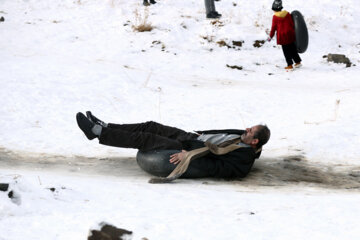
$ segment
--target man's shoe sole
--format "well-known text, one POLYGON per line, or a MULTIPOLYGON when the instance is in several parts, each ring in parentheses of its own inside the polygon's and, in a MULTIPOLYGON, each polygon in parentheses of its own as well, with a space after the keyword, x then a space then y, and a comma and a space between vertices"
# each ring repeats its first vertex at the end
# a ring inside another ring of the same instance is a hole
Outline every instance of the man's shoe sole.
POLYGON ((95 123, 93 116, 91 112, 92 111, 86 111, 86 117, 91 121, 94 123, 95 123))
POLYGON ((77 123, 79 127, 83 132, 89 140, 92 140, 97 137, 96 135, 92 133, 92 128, 94 125, 85 115, 79 112, 76 116, 77 123))
POLYGON ((101 120, 97 118, 93 115, 92 115, 91 111, 86 111, 86 115, 87 117, 92 123, 97 124, 103 127, 107 127, 107 124, 105 123, 101 120))

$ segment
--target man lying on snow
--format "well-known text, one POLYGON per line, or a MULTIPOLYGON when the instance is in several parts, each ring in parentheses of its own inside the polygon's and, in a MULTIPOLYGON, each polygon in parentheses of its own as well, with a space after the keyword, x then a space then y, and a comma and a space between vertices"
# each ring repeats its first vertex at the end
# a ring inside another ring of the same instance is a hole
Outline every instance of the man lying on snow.
POLYGON ((176 128, 164 125, 151 121, 143 123, 133 124, 122 124, 106 123, 98 119, 88 111, 86 116, 79 112, 76 116, 77 122, 79 127, 84 133, 89 140, 98 138, 100 144, 116 147, 127 148, 135 148, 142 152, 157 150, 166 150, 170 149, 180 151, 168 157, 168 161, 173 165, 175 169, 171 174, 172 180, 181 176, 190 178, 199 177, 211 177, 226 178, 245 177, 249 172, 256 158, 260 157, 262 146, 267 143, 270 137, 270 129, 265 125, 257 125, 245 130, 230 129, 224 130, 213 130, 189 132, 176 128))

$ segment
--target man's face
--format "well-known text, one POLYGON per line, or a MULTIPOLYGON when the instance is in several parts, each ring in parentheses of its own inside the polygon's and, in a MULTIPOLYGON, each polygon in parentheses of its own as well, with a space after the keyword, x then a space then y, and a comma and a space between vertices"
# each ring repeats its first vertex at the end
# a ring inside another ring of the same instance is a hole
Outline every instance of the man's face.
POLYGON ((242 142, 249 145, 255 145, 257 144, 259 140, 258 139, 254 139, 254 136, 257 131, 259 131, 261 126, 259 125, 257 125, 250 128, 246 128, 245 132, 241 137, 242 142))

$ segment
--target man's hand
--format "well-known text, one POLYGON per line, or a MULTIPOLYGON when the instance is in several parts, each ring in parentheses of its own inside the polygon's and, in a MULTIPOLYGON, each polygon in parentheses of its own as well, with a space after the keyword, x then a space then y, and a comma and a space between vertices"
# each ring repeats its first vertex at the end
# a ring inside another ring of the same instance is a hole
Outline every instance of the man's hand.
POLYGON ((187 151, 186 150, 182 150, 181 152, 174 154, 170 156, 170 163, 172 163, 176 165, 177 164, 184 160, 187 154, 187 151))

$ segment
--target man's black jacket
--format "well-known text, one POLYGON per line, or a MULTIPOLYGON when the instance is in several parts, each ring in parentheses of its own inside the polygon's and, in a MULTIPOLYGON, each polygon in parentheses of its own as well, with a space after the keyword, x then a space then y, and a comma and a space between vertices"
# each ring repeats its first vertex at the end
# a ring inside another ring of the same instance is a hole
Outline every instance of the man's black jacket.
MULTIPOLYGON (((209 177, 228 178, 245 177, 250 171, 256 158, 260 157, 261 152, 256 154, 254 149, 251 147, 243 147, 235 150, 224 155, 216 155, 210 152, 205 156, 193 160, 190 164, 189 168, 200 169, 207 172, 208 176, 209 177)), ((242 135, 245 131, 244 130, 230 129, 223 130, 218 130, 196 131, 196 133, 203 134, 217 134, 221 133, 234 134, 242 135)), ((183 144, 183 148, 188 151, 199 148, 204 147, 204 142, 197 140, 187 140, 182 142, 183 144)))

